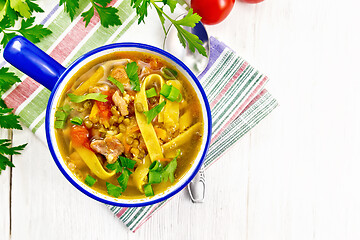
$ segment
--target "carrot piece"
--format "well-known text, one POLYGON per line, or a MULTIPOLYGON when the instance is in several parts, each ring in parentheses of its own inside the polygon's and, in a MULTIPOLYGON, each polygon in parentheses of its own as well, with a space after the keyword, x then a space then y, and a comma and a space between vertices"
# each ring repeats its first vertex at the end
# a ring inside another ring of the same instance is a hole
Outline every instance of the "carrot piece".
POLYGON ((162 158, 164 159, 159 159, 160 162, 164 162, 163 161, 167 162, 173 160, 169 158, 162 158))
POLYGON ((112 96, 114 93, 114 91, 107 91, 102 93, 102 94, 107 95, 107 102, 102 102, 96 101, 97 106, 99 110, 99 114, 101 122, 105 125, 107 125, 109 120, 112 115, 111 110, 111 108, 113 104, 112 100, 112 96))

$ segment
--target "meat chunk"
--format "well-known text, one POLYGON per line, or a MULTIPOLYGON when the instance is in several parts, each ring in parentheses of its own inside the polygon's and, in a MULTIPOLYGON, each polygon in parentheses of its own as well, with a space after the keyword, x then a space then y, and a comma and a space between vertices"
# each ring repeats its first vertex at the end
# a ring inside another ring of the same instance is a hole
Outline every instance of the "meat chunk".
POLYGON ((120 82, 125 86, 123 87, 129 87, 130 85, 130 81, 124 68, 124 66, 120 65, 122 66, 115 66, 112 70, 110 76, 111 76, 120 82))
POLYGON ((113 136, 109 136, 102 140, 94 140, 90 145, 90 146, 94 151, 103 155, 106 157, 108 163, 114 163, 118 158, 124 151, 124 147, 118 138, 117 138, 113 136))
POLYGON ((112 99, 115 104, 119 109, 122 116, 127 116, 129 113, 128 109, 128 105, 124 99, 120 96, 118 91, 116 91, 112 97, 112 99))

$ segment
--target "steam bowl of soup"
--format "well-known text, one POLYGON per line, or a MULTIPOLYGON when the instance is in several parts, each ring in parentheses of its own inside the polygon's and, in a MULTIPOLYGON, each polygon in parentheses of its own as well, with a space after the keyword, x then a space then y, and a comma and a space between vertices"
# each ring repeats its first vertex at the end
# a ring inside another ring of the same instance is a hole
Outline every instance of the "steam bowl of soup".
POLYGON ((135 207, 153 204, 169 198, 185 187, 195 176, 204 160, 210 142, 211 130, 211 117, 209 105, 203 89, 196 77, 179 59, 160 49, 149 45, 134 43, 120 43, 103 46, 86 53, 75 61, 66 69, 26 39, 22 37, 15 37, 9 42, 4 51, 5 59, 19 69, 51 90, 51 94, 47 108, 45 126, 48 146, 58 168, 71 184, 88 196, 103 203, 126 207, 135 207))

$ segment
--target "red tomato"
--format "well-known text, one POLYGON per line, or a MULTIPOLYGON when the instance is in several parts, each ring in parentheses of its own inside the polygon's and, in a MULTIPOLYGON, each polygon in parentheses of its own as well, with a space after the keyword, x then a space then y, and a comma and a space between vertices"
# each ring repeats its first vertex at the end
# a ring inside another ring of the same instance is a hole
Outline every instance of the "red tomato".
POLYGON ((259 3, 265 0, 241 0, 242 2, 251 3, 259 3))
POLYGON ((71 139, 73 146, 78 147, 82 147, 82 146, 90 149, 89 133, 87 129, 83 126, 73 125, 70 132, 71 139))
POLYGON ((110 91, 105 92, 101 93, 108 96, 107 99, 109 101, 105 102, 102 102, 96 101, 96 103, 100 111, 99 113, 101 121, 108 121, 112 115, 111 111, 112 103, 112 96, 114 93, 114 92, 110 90, 110 91))
POLYGON ((191 3, 191 8, 202 17, 201 21, 202 23, 210 25, 217 24, 224 20, 232 10, 235 0, 192 0, 191 3))

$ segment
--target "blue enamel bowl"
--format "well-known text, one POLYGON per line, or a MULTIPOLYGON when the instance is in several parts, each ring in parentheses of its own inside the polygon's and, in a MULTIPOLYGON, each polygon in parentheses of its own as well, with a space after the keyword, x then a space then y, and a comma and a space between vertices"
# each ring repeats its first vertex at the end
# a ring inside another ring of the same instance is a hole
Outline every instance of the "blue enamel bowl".
POLYGON ((106 204, 124 207, 139 207, 154 204, 165 200, 173 196, 184 188, 195 176, 203 163, 210 143, 211 135, 211 114, 209 104, 203 88, 197 78, 185 64, 169 53, 161 49, 149 45, 137 43, 117 43, 104 46, 95 49, 81 56, 66 68, 57 62, 24 37, 16 36, 9 42, 4 50, 4 58, 11 64, 49 89, 51 93, 47 107, 45 124, 47 143, 51 154, 58 168, 68 181, 81 192, 98 201, 106 204), (100 193, 92 189, 76 178, 67 167, 60 153, 58 145, 55 136, 55 129, 54 127, 56 107, 65 86, 72 76, 82 67, 93 60, 108 54, 121 51, 132 51, 149 53, 160 57, 176 67, 190 82, 197 94, 202 107, 202 111, 204 123, 204 134, 202 139, 201 148, 197 157, 189 170, 176 184, 165 191, 152 197, 148 197, 141 199, 128 199, 114 198, 100 193))

